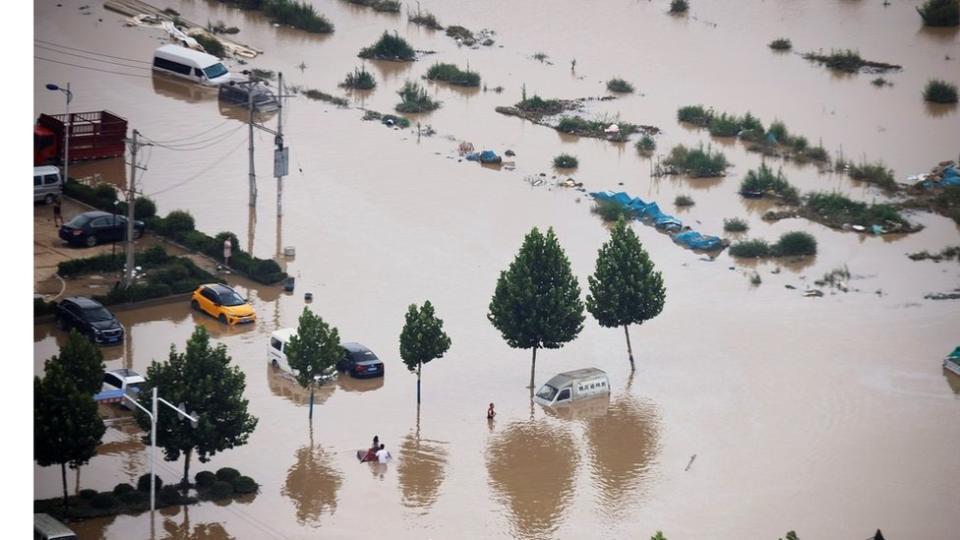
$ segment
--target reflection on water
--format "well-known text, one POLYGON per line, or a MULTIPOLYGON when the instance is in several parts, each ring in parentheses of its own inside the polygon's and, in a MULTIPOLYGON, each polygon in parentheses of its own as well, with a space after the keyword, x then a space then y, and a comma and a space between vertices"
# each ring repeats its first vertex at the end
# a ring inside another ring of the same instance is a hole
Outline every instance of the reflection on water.
POLYGON ((602 396, 575 402, 568 405, 553 407, 543 407, 543 410, 549 415, 561 419, 570 421, 577 420, 584 420, 590 418, 601 417, 607 414, 610 402, 610 396, 607 394, 602 396))
MULTIPOLYGON (((230 104, 218 99, 218 109, 221 115, 225 118, 236 120, 244 123, 248 122, 250 117, 249 108, 244 105, 240 105, 230 104)), ((275 117, 277 111, 254 111, 254 122, 264 124, 275 117)))
POLYGON ((408 433, 399 446, 400 459, 397 465, 397 474, 402 493, 402 503, 409 508, 423 509, 423 515, 435 501, 444 478, 447 461, 447 454, 444 443, 427 439, 421 439, 418 432, 408 433))
POLYGON ((196 103, 216 100, 218 95, 216 88, 208 87, 194 83, 161 73, 153 72, 151 79, 155 93, 189 103, 196 103))
POLYGON ((366 379, 357 379, 344 372, 337 379, 337 386, 347 392, 365 392, 383 387, 384 382, 384 377, 378 377, 366 379))
POLYGON ((281 494, 291 499, 296 507, 297 521, 302 524, 319 525, 320 517, 325 511, 330 515, 335 513, 338 499, 337 495, 342 483, 342 473, 332 466, 331 457, 322 447, 313 445, 311 430, 311 440, 309 445, 296 450, 296 463, 289 469, 281 494))
POLYGON ((935 118, 946 116, 957 112, 958 108, 956 104, 946 104, 925 102, 925 108, 928 115, 935 118))
MULTIPOLYGON (((309 405, 310 389, 301 386, 291 374, 268 362, 266 363, 268 384, 271 392, 276 396, 286 399, 298 405, 309 405)), ((331 382, 314 387, 314 405, 321 405, 336 391, 337 385, 331 382)))
MULTIPOLYGON (((189 517, 189 507, 183 506, 183 519, 179 524, 173 519, 164 519, 162 525, 163 532, 158 538, 174 540, 227 540, 235 537, 229 535, 221 523, 202 523, 191 525, 189 517)), ((172 517, 176 517, 180 512, 175 512, 172 517)))
POLYGON ((490 485, 509 512, 508 518, 514 535, 521 538, 552 538, 564 513, 572 500, 574 483, 579 457, 572 434, 567 426, 544 421, 514 422, 494 436, 487 453, 487 467, 490 485))
POLYGON ((948 384, 955 394, 960 395, 960 376, 956 375, 945 368, 943 368, 943 373, 945 377, 948 384))
POLYGON ((629 394, 624 394, 613 401, 605 415, 594 417, 587 420, 585 434, 589 445, 591 478, 598 489, 598 505, 602 513, 615 517, 627 506, 631 497, 643 491, 641 485, 647 477, 658 451, 659 433, 659 416, 652 405, 641 402, 629 394))
POLYGON ((109 517, 87 520, 71 522, 69 526, 79 537, 85 540, 104 540, 108 538, 106 531, 115 520, 117 516, 109 516, 109 517))

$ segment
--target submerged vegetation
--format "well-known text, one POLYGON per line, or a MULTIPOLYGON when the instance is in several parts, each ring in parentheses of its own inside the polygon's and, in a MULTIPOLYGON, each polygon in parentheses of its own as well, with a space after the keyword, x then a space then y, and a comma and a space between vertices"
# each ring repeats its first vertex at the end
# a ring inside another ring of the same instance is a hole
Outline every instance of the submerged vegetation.
POLYGON ((317 13, 311 4, 295 0, 220 0, 221 2, 238 6, 242 9, 256 10, 261 11, 276 23, 291 26, 295 28, 315 33, 332 33, 335 27, 322 15, 317 13))
POLYGON ((956 85, 940 79, 933 79, 928 82, 923 92, 924 100, 935 103, 950 104, 958 102, 958 89, 956 85))
POLYGON ((544 99, 535 94, 531 97, 523 100, 515 105, 516 108, 522 111, 544 115, 555 115, 567 110, 571 110, 576 107, 570 103, 555 99, 544 99))
POLYGON ((601 217, 604 222, 616 222, 621 219, 627 220, 631 220, 636 217, 635 213, 630 208, 615 201, 607 199, 608 200, 597 200, 591 212, 601 217))
POLYGON ((786 38, 779 38, 770 42, 768 45, 771 49, 778 51, 787 51, 792 49, 792 44, 790 40, 786 38))
POLYGON ((625 80, 621 78, 614 78, 607 81, 606 86, 609 91, 617 93, 630 93, 634 92, 634 88, 632 84, 625 80))
POLYGON ((671 0, 669 11, 672 14, 682 14, 687 12, 689 8, 689 3, 685 0, 671 0))
POLYGON ((432 111, 440 107, 440 103, 430 98, 425 89, 418 84, 410 81, 406 81, 402 89, 396 93, 401 97, 401 102, 395 106, 395 111, 405 113, 419 113, 432 111))
POLYGON ((867 183, 874 184, 889 191, 893 191, 897 189, 897 184, 894 178, 893 171, 889 169, 879 162, 873 163, 850 164, 848 168, 848 175, 853 179, 867 183))
POLYGON ((361 50, 358 55, 360 58, 399 61, 412 61, 416 59, 416 54, 414 50, 407 41, 395 34, 392 35, 385 31, 376 43, 361 50))
POLYGON ((747 231, 749 228, 748 223, 744 220, 740 218, 732 218, 730 219, 724 219, 724 231, 738 233, 747 231))
POLYGON ((676 207, 689 207, 695 205, 695 201, 690 197, 686 195, 679 195, 675 197, 674 203, 676 207))
POLYGON ((802 216, 833 228, 842 228, 846 225, 858 225, 869 229, 875 225, 888 230, 904 230, 908 232, 913 230, 908 221, 902 217, 896 208, 889 204, 869 204, 852 200, 838 193, 812 193, 806 196, 806 201, 801 211, 802 216))
POLYGON ((636 142, 635 147, 640 154, 645 156, 649 156, 656 148, 656 142, 649 134, 645 134, 636 142))
POLYGON ((375 88, 376 84, 376 81, 373 75, 364 69, 366 68, 362 66, 358 68, 355 68, 353 72, 347 74, 346 78, 339 86, 344 88, 348 88, 362 90, 369 90, 375 88))
POLYGON ((760 197, 769 194, 779 197, 786 203, 793 205, 798 204, 800 199, 798 190, 788 182, 780 169, 775 175, 765 164, 761 164, 760 168, 756 170, 749 170, 741 184, 740 194, 749 197, 760 197))
POLYGON ((576 116, 563 116, 555 128, 559 131, 584 137, 602 138, 617 142, 626 141, 631 134, 640 131, 640 127, 630 123, 604 118, 590 120, 576 116), (616 125, 618 130, 611 132, 605 131, 611 125, 616 125))
POLYGON ((481 76, 478 73, 467 70, 460 70, 455 64, 437 63, 430 67, 426 75, 426 79, 443 81, 455 85, 469 87, 480 87, 481 76))
POLYGON ((199 33, 193 36, 206 52, 221 59, 226 56, 226 50, 222 42, 212 35, 208 35, 199 33))
POLYGON ((393 0, 345 0, 352 4, 373 8, 374 11, 380 12, 399 13, 401 5, 399 1, 393 0))
POLYGON ((441 25, 433 14, 425 11, 420 11, 418 4, 418 9, 416 13, 408 16, 408 21, 411 23, 426 27, 435 30, 443 30, 443 26, 441 25))
POLYGON ((745 258, 789 257, 796 256, 811 256, 817 254, 817 240, 809 233, 798 231, 784 233, 775 244, 771 245, 761 239, 745 240, 732 245, 729 253, 734 257, 745 258))
POLYGON ((557 156, 553 159, 553 164, 554 168, 561 169, 568 169, 577 168, 579 163, 577 158, 569 154, 564 153, 557 156))
POLYGON ((679 172, 694 177, 714 177, 723 176, 728 163, 724 155, 719 151, 714 151, 708 146, 706 150, 702 146, 691 149, 681 144, 672 148, 668 157, 664 160, 664 164, 674 168, 679 172))
POLYGON ((339 97, 314 89, 304 89, 300 92, 309 99, 331 103, 340 107, 349 107, 349 102, 346 98, 339 97))
POLYGON ((960 25, 960 1, 956 0, 926 0, 923 5, 916 8, 923 21, 924 25, 937 27, 956 26, 960 25))
POLYGON ((880 73, 892 70, 901 70, 902 66, 888 63, 866 60, 860 57, 857 51, 847 49, 845 50, 832 50, 829 54, 809 52, 804 54, 803 57, 810 61, 818 63, 834 70, 849 73, 855 73, 865 70, 869 72, 880 73))

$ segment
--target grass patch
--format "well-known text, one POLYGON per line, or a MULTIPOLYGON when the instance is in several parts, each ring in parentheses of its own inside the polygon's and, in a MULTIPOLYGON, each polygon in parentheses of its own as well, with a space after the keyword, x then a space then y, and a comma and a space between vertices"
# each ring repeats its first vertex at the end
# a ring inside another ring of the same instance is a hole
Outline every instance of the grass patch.
POLYGON ((440 103, 430 98, 425 89, 418 84, 410 81, 406 81, 402 89, 396 93, 401 97, 401 102, 395 106, 395 111, 403 113, 418 113, 431 111, 440 107, 440 103))
POLYGON ((608 90, 612 92, 619 93, 630 93, 634 92, 634 88, 632 84, 625 80, 620 78, 614 78, 607 81, 606 85, 608 90))
POLYGON ((803 215, 808 218, 834 228, 841 228, 845 224, 851 224, 869 227, 876 225, 883 227, 893 226, 907 228, 911 227, 906 219, 902 217, 894 206, 887 204, 869 204, 852 200, 842 195, 835 193, 813 193, 808 195, 804 208, 803 215))
POLYGON ((768 243, 761 239, 752 239, 738 242, 732 245, 729 251, 732 256, 740 258, 764 258, 769 257, 771 253, 771 249, 768 243))
POLYGON ((903 66, 881 62, 865 60, 861 57, 857 51, 847 49, 845 50, 833 50, 828 54, 808 52, 802 56, 806 59, 820 64, 830 69, 848 73, 856 73, 862 70, 867 70, 871 72, 885 72, 891 70, 899 70, 903 66))
POLYGON ((361 67, 355 68, 353 72, 347 74, 343 82, 339 86, 344 88, 348 88, 362 90, 369 90, 375 88, 376 84, 376 81, 373 75, 364 69, 366 68, 362 66, 361 67))
POLYGON ((888 85, 892 86, 893 83, 889 82, 888 80, 883 77, 877 77, 871 81, 871 84, 877 87, 883 87, 888 85))
POLYGON ((570 169, 578 167, 578 159, 574 156, 565 153, 557 156, 553 159, 553 164, 554 168, 561 169, 570 169))
POLYGON ((709 120, 708 127, 709 132, 712 136, 723 137, 736 137, 740 131, 741 127, 739 119, 734 116, 729 116, 725 113, 722 113, 718 116, 714 116, 709 120))
POLYGON ((219 58, 224 58, 226 54, 226 51, 224 46, 219 39, 211 35, 199 34, 193 36, 196 40, 204 49, 208 53, 219 58))
POLYGON ((314 89, 305 89, 300 92, 311 100, 324 101, 335 105, 339 107, 349 107, 349 102, 346 98, 339 97, 314 89))
POLYGON ((274 71, 270 70, 260 69, 254 68, 250 70, 250 76, 251 80, 264 81, 271 81, 275 79, 276 75, 274 71))
POLYGON ((898 187, 892 170, 887 168, 882 163, 878 162, 869 164, 865 163, 859 164, 851 164, 848 169, 848 175, 855 180, 877 185, 886 190, 893 191, 898 187))
POLYGON ((784 38, 777 38, 768 44, 769 48, 778 51, 787 51, 792 49, 792 44, 790 39, 784 38))
POLYGON ((469 87, 480 87, 481 76, 475 72, 461 70, 455 64, 440 63, 436 63, 430 67, 425 77, 430 80, 437 80, 460 86, 469 87))
POLYGON ((931 254, 926 250, 919 252, 913 253, 906 255, 912 260, 917 261, 930 259, 936 262, 940 262, 944 260, 951 260, 955 259, 960 260, 960 246, 948 246, 942 250, 937 254, 931 254))
POLYGON ((788 182, 781 169, 775 174, 765 164, 761 164, 760 168, 756 170, 749 170, 741 184, 740 194, 749 197, 758 197, 771 193, 780 198, 787 204, 797 205, 800 199, 798 190, 788 182))
POLYGON ((690 197, 686 195, 678 195, 675 199, 674 204, 678 207, 690 207, 695 205, 695 201, 690 197))
POLYGON ((515 105, 519 110, 527 112, 535 113, 540 115, 547 116, 559 114, 568 108, 561 100, 553 99, 544 99, 535 94, 531 97, 523 100, 515 105))
POLYGON ((816 255, 817 249, 817 242, 813 236, 806 232, 795 231, 784 233, 776 243, 772 245, 761 239, 752 239, 739 242, 730 247, 730 254, 735 257, 742 258, 760 258, 816 255))
POLYGON ((446 28, 446 35, 451 38, 458 39, 465 43, 469 44, 475 41, 475 38, 472 31, 462 26, 456 25, 452 25, 446 28))
POLYGON ((432 13, 422 11, 421 12, 418 5, 418 10, 416 14, 408 16, 408 22, 429 28, 435 30, 443 30, 443 27, 432 13))
POLYGON ((391 35, 385 31, 375 44, 364 48, 359 52, 358 56, 367 59, 375 59, 397 61, 412 61, 416 59, 416 55, 414 50, 407 41, 395 34, 391 35))
POLYGON ((368 121, 376 120, 388 126, 397 126, 404 129, 410 127, 410 121, 403 117, 390 114, 382 114, 376 111, 368 110, 361 120, 368 121))
POLYGON ((941 27, 956 26, 960 25, 960 3, 956 0, 926 0, 922 5, 916 8, 926 26, 941 27))
POLYGON ((714 151, 708 146, 706 150, 701 146, 692 150, 681 144, 672 148, 670 154, 664 161, 666 165, 676 168, 681 172, 692 177, 712 177, 723 176, 728 163, 724 155, 719 151, 714 151))
POLYGON ((747 231, 749 227, 748 223, 744 220, 740 218, 732 218, 730 219, 724 219, 724 231, 738 233, 747 231))
POLYGON ((548 57, 549 58, 547 54, 542 52, 537 52, 532 55, 533 59, 538 61, 542 63, 547 61, 548 57))
POLYGON ((639 131, 639 127, 633 124, 627 123, 605 118, 590 120, 575 116, 564 116, 560 120, 556 127, 557 130, 566 133, 587 137, 602 138, 617 142, 626 141, 630 135, 639 131), (620 130, 614 133, 608 133, 604 130, 612 124, 616 124, 620 130))
POLYGON ((314 33, 333 33, 334 25, 327 20, 324 16, 318 13, 312 5, 305 2, 294 0, 219 0, 224 3, 235 5, 241 8, 260 11, 277 23, 314 33))
POLYGON ((701 105, 695 105, 693 106, 685 106, 678 109, 677 117, 680 122, 684 122, 694 124, 701 127, 705 127, 709 125, 710 120, 713 115, 712 110, 707 110, 701 105))
POLYGON ((682 14, 687 12, 689 8, 689 4, 687 0, 671 0, 669 11, 669 13, 674 14, 682 14))
POLYGON ((640 154, 647 156, 651 154, 655 151, 656 147, 656 141, 649 135, 645 134, 635 143, 635 147, 640 154))
POLYGON ((241 30, 237 27, 227 27, 223 20, 219 20, 215 23, 211 23, 208 19, 207 30, 212 33, 219 34, 236 34, 241 30))
POLYGON ((928 82, 923 92, 924 100, 935 103, 949 104, 958 102, 958 90, 956 85, 940 79, 933 79, 928 82))
POLYGON ((633 211, 620 203, 610 200, 601 200, 596 202, 591 212, 601 217, 604 222, 615 222, 621 218, 628 222, 636 217, 633 211))
POLYGON ((352 4, 371 8, 375 11, 380 12, 399 13, 400 9, 400 2, 395 0, 346 0, 352 4))

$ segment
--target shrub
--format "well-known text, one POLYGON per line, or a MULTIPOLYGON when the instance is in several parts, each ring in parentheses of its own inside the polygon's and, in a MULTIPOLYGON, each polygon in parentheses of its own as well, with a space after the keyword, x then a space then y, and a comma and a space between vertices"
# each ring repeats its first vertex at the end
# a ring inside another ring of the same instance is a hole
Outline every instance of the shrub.
POLYGON ((224 46, 220 40, 211 35, 202 34, 198 33, 192 37, 200 44, 207 53, 220 58, 224 58, 226 55, 226 51, 224 46))
POLYGON ((349 102, 347 99, 329 94, 315 89, 304 89, 300 92, 310 99, 328 102, 338 106, 339 107, 349 107, 349 102))
POLYGON ((100 210, 108 212, 114 212, 118 210, 114 204, 117 200, 115 189, 111 186, 107 185, 100 185, 95 188, 78 182, 69 178, 64 184, 64 195, 65 195, 90 205, 100 210))
POLYGON ((933 79, 928 82, 924 90, 923 95, 924 99, 929 102, 945 104, 958 103, 958 90, 956 85, 940 79, 933 79))
POLYGON ((120 496, 125 493, 134 492, 137 490, 131 484, 125 483, 120 483, 113 487, 112 493, 115 495, 120 496))
POLYGON ((669 12, 673 14, 679 14, 688 12, 689 6, 687 0, 671 0, 669 12))
POLYGON ((550 99, 546 100, 535 95, 528 99, 524 99, 515 106, 522 111, 538 113, 544 115, 555 115, 564 111, 564 105, 560 100, 550 99))
POLYGON ((656 145, 655 141, 650 135, 644 134, 637 142, 635 146, 639 154, 649 155, 656 149, 656 145))
POLYGON ((544 62, 548 59, 548 55, 545 53, 541 52, 537 52, 532 55, 532 58, 540 62, 544 62))
POLYGON ((619 78, 614 78, 607 81, 606 85, 608 90, 612 92, 621 93, 630 93, 634 92, 634 88, 632 84, 623 79, 619 78))
POLYGON ((671 149, 670 155, 663 161, 666 165, 675 167, 681 171, 693 177, 707 177, 722 176, 728 164, 724 155, 718 151, 714 152, 708 147, 705 152, 702 146, 696 149, 689 149, 682 145, 678 145, 671 149))
POLYGON ((628 221, 636 218, 635 214, 632 210, 621 204, 611 200, 599 200, 591 210, 595 214, 599 215, 605 222, 615 222, 621 218, 628 221))
POLYGON ((132 505, 137 505, 143 503, 148 499, 148 495, 146 493, 135 490, 124 492, 118 495, 116 495, 119 500, 125 504, 132 505))
POLYGON ((690 197, 686 195, 678 195, 675 199, 674 204, 678 207, 689 207, 695 205, 695 201, 690 197))
POLYGON ((761 239, 755 239, 751 240, 745 240, 732 245, 730 248, 730 254, 735 257, 742 258, 762 258, 770 256, 771 249, 767 242, 761 239))
POLYGON ((888 80, 883 77, 877 77, 871 81, 871 84, 878 87, 882 87, 886 85, 893 85, 888 80))
POLYGON ((773 192, 789 204, 795 204, 799 203, 799 193, 797 189, 790 185, 780 170, 775 176, 772 172, 765 164, 761 164, 760 168, 755 171, 750 169, 741 184, 740 193, 746 196, 753 196, 762 195, 768 192, 773 192))
POLYGON ((341 87, 365 90, 373 89, 376 85, 375 77, 362 66, 358 68, 355 68, 352 73, 348 73, 345 79, 340 85, 341 87))
POLYGON ((559 169, 563 169, 578 168, 578 161, 576 157, 568 154, 560 154, 553 159, 553 166, 559 169))
POLYGON ((102 183, 93 187, 93 195, 98 199, 109 201, 110 204, 117 200, 117 188, 109 184, 102 183))
POLYGON ((395 34, 391 35, 385 31, 376 43, 361 50, 358 56, 362 58, 401 61, 412 61, 416 59, 416 54, 414 50, 407 41, 395 34))
POLYGON ((809 144, 806 138, 802 136, 796 136, 789 139, 789 144, 794 150, 802 155, 807 149, 809 144))
POLYGON ((559 121, 557 128, 560 131, 568 133, 573 133, 589 131, 593 128, 592 124, 588 121, 582 118, 574 116, 565 116, 559 121))
POLYGON ((713 115, 712 111, 704 109, 703 105, 697 105, 693 106, 685 106, 678 109, 677 117, 679 121, 695 124, 704 127, 708 125, 713 115))
POLYGON ((195 474, 195 482, 198 487, 203 488, 207 488, 213 485, 213 484, 217 479, 216 475, 212 472, 208 471, 201 471, 195 474))
POLYGON ((78 494, 81 499, 89 500, 94 498, 98 493, 98 491, 93 489, 81 489, 78 494))
POLYGON ((46 302, 43 298, 37 297, 34 300, 34 316, 36 317, 56 313, 56 302, 46 302))
POLYGON ((160 265, 168 261, 172 257, 168 255, 163 247, 159 245, 155 245, 138 254, 139 261, 146 266, 155 266, 160 265))
POLYGON ((207 26, 207 30, 212 33, 219 34, 236 34, 241 30, 237 27, 228 27, 224 21, 218 20, 215 24, 208 21, 207 26))
POLYGON ((908 226, 908 223, 893 206, 886 204, 878 204, 868 205, 862 202, 854 201, 836 193, 812 193, 807 198, 804 209, 820 221, 832 226, 837 227, 847 223, 868 226, 875 225, 888 225, 887 221, 902 226, 908 226))
POLYGON ((786 144, 789 139, 789 134, 784 123, 780 121, 773 121, 767 131, 768 137, 772 137, 777 143, 786 144))
POLYGON ((773 50, 782 51, 786 51, 792 49, 792 44, 790 40, 786 38, 779 38, 770 42, 768 46, 773 50))
POLYGON ((161 234, 176 238, 185 233, 195 230, 195 223, 193 217, 189 212, 182 210, 173 210, 163 220, 163 224, 161 234))
POLYGON ((433 100, 429 97, 426 90, 418 84, 410 81, 406 81, 402 89, 396 93, 401 97, 401 102, 395 106, 395 111, 405 113, 418 113, 431 111, 439 108, 440 103, 433 100))
POLYGON ((158 499, 165 504, 175 504, 179 502, 181 498, 181 494, 176 485, 165 485, 159 490, 158 499))
POLYGON ((234 489, 230 482, 218 480, 209 488, 209 497, 213 499, 222 499, 233 495, 234 489))
POLYGON ((58 275, 65 277, 70 277, 85 274, 101 272, 114 272, 122 269, 125 261, 124 255, 118 254, 105 253, 105 254, 84 258, 67 260, 58 263, 57 270, 58 275))
POLYGON ((415 15, 407 17, 409 22, 436 30, 442 30, 443 26, 439 24, 436 18, 432 13, 426 12, 421 12, 418 8, 418 11, 415 15))
POLYGON ((756 132, 762 135, 764 131, 764 128, 762 122, 748 111, 739 121, 741 130, 756 132))
POLYGON ((462 71, 455 64, 437 63, 430 67, 425 77, 430 80, 438 80, 461 86, 470 87, 479 87, 481 79, 479 73, 468 71, 462 71))
POLYGON ((895 190, 897 186, 892 170, 888 169, 881 162, 870 164, 863 163, 859 164, 851 164, 847 172, 851 178, 868 183, 875 184, 887 190, 895 190))
POLYGON ((447 28, 445 33, 449 37, 463 41, 464 43, 471 44, 476 41, 472 32, 468 29, 462 26, 456 25, 452 25, 447 28))
POLYGON ((923 20, 924 25, 929 26, 956 26, 960 25, 960 3, 956 0, 926 0, 922 6, 916 8, 923 20))
POLYGON ((740 130, 740 125, 738 119, 734 116, 728 116, 725 112, 720 115, 710 118, 708 126, 709 131, 712 136, 725 137, 732 137, 737 135, 740 130))
MULTIPOLYGON (((144 220, 152 218, 156 215, 156 203, 147 197, 137 197, 134 204, 135 219, 144 220)), ((127 210, 127 203, 124 201, 119 201, 113 210, 116 214, 126 216, 127 210)))
POLYGON ((821 162, 828 162, 830 158, 828 153, 822 146, 818 144, 818 146, 809 148, 803 153, 803 156, 808 159, 821 162))
POLYGON ((100 509, 108 509, 113 507, 116 505, 117 501, 116 497, 110 492, 95 493, 97 494, 91 498, 90 503, 93 508, 100 509))
POLYGON ((778 241, 772 248, 772 252, 777 256, 806 256, 815 255, 817 251, 817 244, 816 239, 810 234, 805 232, 796 231, 783 234, 778 241))
POLYGON ((294 0, 228 0, 233 3, 239 3, 242 7, 246 4, 253 4, 276 23, 288 25, 303 30, 314 33, 332 33, 335 27, 322 15, 317 13, 311 4, 294 0))
POLYGON ((224 467, 217 470, 215 475, 217 480, 228 482, 232 482, 237 479, 240 475, 239 471, 233 468, 229 467, 224 467))
POLYGON ((179 239, 183 245, 189 249, 200 252, 205 252, 213 247, 217 247, 209 236, 199 231, 188 231, 179 239))
POLYGON ((256 492, 259 486, 253 479, 247 476, 238 476, 232 483, 234 491, 239 494, 247 494, 256 492))
POLYGON ((724 230, 727 232, 743 232, 747 231, 749 227, 746 221, 742 219, 738 218, 733 218, 729 219, 724 219, 724 230))

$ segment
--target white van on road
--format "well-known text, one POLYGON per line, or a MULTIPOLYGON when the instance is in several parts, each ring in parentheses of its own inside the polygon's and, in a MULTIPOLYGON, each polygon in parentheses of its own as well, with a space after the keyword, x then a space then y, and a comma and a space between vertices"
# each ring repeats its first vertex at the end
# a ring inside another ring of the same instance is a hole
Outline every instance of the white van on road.
POLYGON ((190 80, 208 86, 218 86, 231 80, 230 72, 223 64, 220 59, 212 55, 176 45, 168 44, 157 48, 154 54, 153 65, 154 70, 190 80))
POLYGON ((565 405, 578 401, 601 396, 609 396, 610 391, 608 378, 605 372, 596 368, 586 368, 558 374, 553 377, 537 391, 534 400, 542 405, 549 406, 565 405))
POLYGON ((34 202, 43 202, 50 205, 55 199, 61 197, 63 186, 60 171, 56 166, 40 166, 34 168, 34 202))

